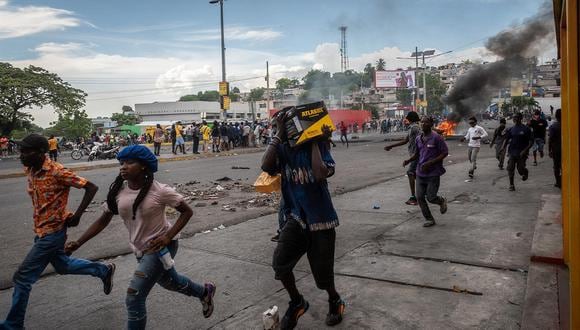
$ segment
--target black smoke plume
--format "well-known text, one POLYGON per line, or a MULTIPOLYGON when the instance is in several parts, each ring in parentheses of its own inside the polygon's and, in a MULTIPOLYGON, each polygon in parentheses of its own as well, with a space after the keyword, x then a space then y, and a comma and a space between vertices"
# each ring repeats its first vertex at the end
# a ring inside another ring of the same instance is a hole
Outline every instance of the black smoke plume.
POLYGON ((458 78, 452 89, 443 101, 454 110, 447 119, 457 122, 474 114, 479 110, 486 108, 492 96, 496 93, 498 89, 506 86, 512 77, 519 77, 528 64, 527 58, 539 54, 541 47, 545 45, 544 41, 549 37, 553 38, 554 30, 551 7, 549 3, 545 3, 536 15, 526 20, 523 25, 503 31, 487 40, 485 48, 499 57, 498 61, 488 64, 476 65, 466 73, 458 78))

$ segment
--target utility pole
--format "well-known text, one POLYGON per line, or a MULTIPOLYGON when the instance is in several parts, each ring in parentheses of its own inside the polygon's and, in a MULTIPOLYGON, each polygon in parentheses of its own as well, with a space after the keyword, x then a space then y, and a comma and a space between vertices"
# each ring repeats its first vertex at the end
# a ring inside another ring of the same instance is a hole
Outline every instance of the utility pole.
MULTIPOLYGON (((426 76, 426 71, 425 56, 425 52, 423 52, 422 57, 423 78, 423 102, 425 103, 427 100, 427 95, 426 76)), ((423 115, 427 114, 427 110, 424 106, 423 111, 423 115)))
POLYGON ((268 115, 269 117, 270 103, 271 94, 270 91, 270 84, 269 77, 270 79, 269 72, 269 64, 267 60, 266 63, 266 75, 265 80, 266 78, 267 92, 267 109, 268 115))
POLYGON ((417 111, 417 107, 416 100, 419 94, 418 91, 418 85, 416 81, 416 75, 418 68, 418 58, 419 56, 418 47, 416 47, 414 55, 416 62, 415 76, 415 80, 414 82, 416 86, 414 90, 415 90, 415 92, 413 98, 413 102, 414 110, 417 111))
MULTIPOLYGON (((418 70, 418 60, 419 56, 422 56, 423 78, 424 93, 423 94, 424 101, 428 100, 427 99, 426 76, 426 68, 425 57, 432 58, 440 56, 451 52, 453 51, 449 51, 435 55, 435 50, 425 50, 421 52, 418 51, 418 47, 416 47, 415 52, 411 54, 411 57, 397 57, 397 59, 404 59, 406 60, 411 59, 415 59, 416 65, 415 74, 418 70)), ((418 85, 416 81, 415 82, 416 86, 413 90, 413 105, 416 112, 417 108, 416 99, 419 95, 418 90, 418 85)), ((417 79, 416 75, 414 79, 417 79)))
MULTIPOLYGON (((221 82, 227 86, 226 81, 226 75, 225 52, 224 22, 223 7, 223 0, 212 0, 208 2, 211 4, 215 4, 220 3, 220 14, 221 36, 221 50, 222 72, 222 80, 221 82)), ((221 105, 220 120, 227 118, 227 110, 225 105, 224 98, 229 98, 229 95, 221 95, 221 105)), ((229 87, 228 92, 229 94, 229 87)))

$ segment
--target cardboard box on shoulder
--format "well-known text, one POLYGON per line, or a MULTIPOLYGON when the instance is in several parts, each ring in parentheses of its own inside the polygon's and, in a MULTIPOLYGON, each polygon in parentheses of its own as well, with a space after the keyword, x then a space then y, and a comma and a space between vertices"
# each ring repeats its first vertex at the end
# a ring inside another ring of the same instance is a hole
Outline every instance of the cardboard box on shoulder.
POLYGON ((323 101, 312 103, 289 107, 282 109, 286 114, 285 126, 289 142, 292 147, 302 144, 312 139, 322 135, 322 127, 325 125, 329 127, 331 131, 337 130, 336 129, 328 112, 323 101))

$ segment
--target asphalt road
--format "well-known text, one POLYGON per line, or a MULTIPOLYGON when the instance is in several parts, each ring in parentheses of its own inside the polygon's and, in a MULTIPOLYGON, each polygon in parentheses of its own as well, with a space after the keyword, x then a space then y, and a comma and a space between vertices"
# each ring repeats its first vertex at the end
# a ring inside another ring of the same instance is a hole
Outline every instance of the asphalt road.
MULTIPOLYGON (((259 166, 262 153, 253 153, 227 157, 220 157, 162 163, 156 177, 159 181, 176 186, 190 198, 195 214, 182 233, 187 236, 222 225, 227 226, 255 218, 261 215, 275 212, 277 196, 264 196, 253 192, 250 186, 261 171, 259 166), (226 176, 232 181, 215 181, 226 176), (246 169, 232 169, 233 166, 241 167, 246 169), (223 190, 216 189, 218 183, 223 190)), ((338 194, 356 190, 405 175, 405 171, 402 167, 402 161, 407 155, 406 145, 387 152, 383 150, 383 136, 376 136, 374 140, 367 143, 351 144, 349 149, 339 144, 332 152, 337 164, 336 175, 329 180, 331 192, 338 194)), ((26 181, 24 177, 0 180, 0 199, 2 203, 2 229, 0 233, 0 289, 11 286, 11 276, 30 248, 34 235, 32 228, 32 212, 30 199, 25 190, 26 181)), ((119 217, 115 217, 110 226, 80 250, 76 256, 93 259, 117 256, 130 252, 127 241, 127 232, 119 217)), ((100 214, 99 206, 105 199, 108 187, 117 174, 117 169, 112 168, 84 171, 79 173, 100 187, 94 202, 89 208, 79 227, 70 229, 68 235, 73 238, 78 237, 100 214)), ((444 161, 448 164, 466 161, 466 145, 456 140, 447 140, 451 155, 444 161)), ((72 188, 69 200, 69 208, 74 210, 82 196, 81 191, 72 188)), ((480 153, 480 158, 494 157, 492 151, 484 144, 480 153)), ((401 196, 401 200, 406 200, 409 196, 401 196)), ((272 225, 272 235, 277 225, 272 225)))

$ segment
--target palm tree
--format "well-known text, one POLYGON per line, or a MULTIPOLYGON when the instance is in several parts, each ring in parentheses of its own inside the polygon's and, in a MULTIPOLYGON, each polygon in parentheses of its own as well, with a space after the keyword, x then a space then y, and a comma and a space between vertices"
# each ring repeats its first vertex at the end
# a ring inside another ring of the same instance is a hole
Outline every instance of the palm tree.
POLYGON ((386 62, 385 61, 383 58, 379 58, 378 62, 377 60, 376 70, 379 71, 384 71, 385 69, 386 62))

